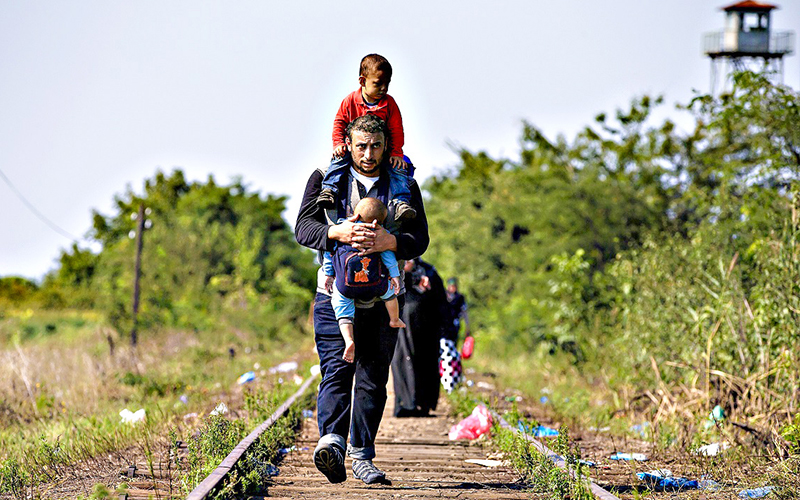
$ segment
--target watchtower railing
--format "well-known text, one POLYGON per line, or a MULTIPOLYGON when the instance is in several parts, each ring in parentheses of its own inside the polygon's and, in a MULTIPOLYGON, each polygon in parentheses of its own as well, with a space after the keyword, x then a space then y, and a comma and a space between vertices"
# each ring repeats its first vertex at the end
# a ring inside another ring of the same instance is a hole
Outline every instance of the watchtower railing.
POLYGON ((704 54, 711 56, 737 56, 779 57, 794 53, 794 31, 772 32, 767 39, 766 33, 756 30, 751 32, 729 32, 723 31, 707 33, 704 38, 704 54))

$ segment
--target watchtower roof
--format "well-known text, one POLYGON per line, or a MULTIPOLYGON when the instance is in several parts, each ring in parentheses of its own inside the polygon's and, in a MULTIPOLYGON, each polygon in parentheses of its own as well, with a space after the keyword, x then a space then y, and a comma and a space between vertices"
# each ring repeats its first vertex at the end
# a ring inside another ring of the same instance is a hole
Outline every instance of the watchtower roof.
POLYGON ((760 12, 769 11, 778 8, 776 5, 773 5, 759 2, 752 0, 745 0, 722 8, 722 10, 727 11, 756 12, 760 12))

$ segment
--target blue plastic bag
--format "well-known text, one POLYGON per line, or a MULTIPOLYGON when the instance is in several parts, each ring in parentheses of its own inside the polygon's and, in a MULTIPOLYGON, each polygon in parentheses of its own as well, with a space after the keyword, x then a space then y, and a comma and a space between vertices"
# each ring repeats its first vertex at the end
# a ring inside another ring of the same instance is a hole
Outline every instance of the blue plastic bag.
POLYGON ((639 461, 645 461, 648 459, 647 456, 641 453, 615 453, 608 458, 614 460, 623 460, 628 461, 632 460, 639 461))
POLYGON ((238 384, 240 385, 253 381, 255 378, 255 374, 252 370, 241 375, 237 381, 238 384))
POLYGON ((767 486, 753 489, 742 490, 737 494, 741 498, 753 498, 751 499, 766 497, 774 488, 774 486, 767 486))
POLYGON ((529 428, 520 420, 517 425, 521 432, 528 434, 534 437, 555 437, 559 435, 559 431, 545 426, 540 425, 535 427, 529 428))
POLYGON ((699 482, 695 480, 691 480, 681 477, 672 477, 668 471, 661 471, 657 470, 655 471, 637 473, 637 477, 644 482, 650 487, 657 490, 672 491, 676 490, 697 489, 699 486, 699 482))

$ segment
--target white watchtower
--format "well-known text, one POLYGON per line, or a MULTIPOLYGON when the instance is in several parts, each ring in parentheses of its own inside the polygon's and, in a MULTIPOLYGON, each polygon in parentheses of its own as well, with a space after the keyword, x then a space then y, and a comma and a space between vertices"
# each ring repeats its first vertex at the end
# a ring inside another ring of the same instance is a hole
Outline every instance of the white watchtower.
POLYGON ((731 71, 741 71, 749 69, 762 70, 767 74, 775 75, 781 84, 783 80, 783 57, 793 53, 794 43, 794 33, 790 31, 775 32, 771 31, 771 12, 777 6, 750 0, 746 0, 722 8, 726 13, 726 21, 724 31, 707 33, 704 40, 704 53, 711 58, 711 93, 716 91, 718 66, 722 65, 722 89, 731 71))

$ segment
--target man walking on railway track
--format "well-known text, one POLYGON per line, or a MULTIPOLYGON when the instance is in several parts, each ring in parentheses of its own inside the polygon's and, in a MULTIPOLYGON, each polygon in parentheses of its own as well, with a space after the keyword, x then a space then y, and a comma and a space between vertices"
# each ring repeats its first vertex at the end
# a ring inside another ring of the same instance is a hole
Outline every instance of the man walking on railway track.
MULTIPOLYGON (((319 389, 317 411, 320 439, 314 453, 315 466, 333 483, 346 481, 344 452, 352 458, 354 477, 368 484, 387 482, 385 475, 371 462, 375 455, 375 440, 387 399, 386 388, 390 366, 397 338, 397 329, 390 327, 385 306, 381 300, 357 304, 354 325, 356 344, 355 363, 348 363, 342 357, 345 347, 331 303, 331 297, 325 289, 325 275, 319 270, 314 309, 315 340, 320 360, 322 379, 319 389), (348 432, 351 443, 345 445, 348 432)), ((388 177, 387 128, 383 120, 372 115, 365 115, 354 120, 347 128, 346 144, 352 154, 352 165, 347 175, 341 177, 335 208, 324 210, 317 205, 324 175, 322 169, 312 173, 305 190, 295 229, 297 242, 320 252, 332 250, 336 242, 346 243, 367 254, 390 250, 396 253, 398 260, 417 257, 426 250, 429 240, 427 222, 419 188, 415 182, 410 183, 411 204, 417 213, 416 218, 402 222, 396 221, 391 206, 385 229, 373 224, 357 224, 350 220, 337 224, 338 219, 351 217, 357 201, 367 196, 379 198, 385 203, 392 199, 388 177)), ((404 291, 401 287, 399 297, 401 305, 404 291)))

